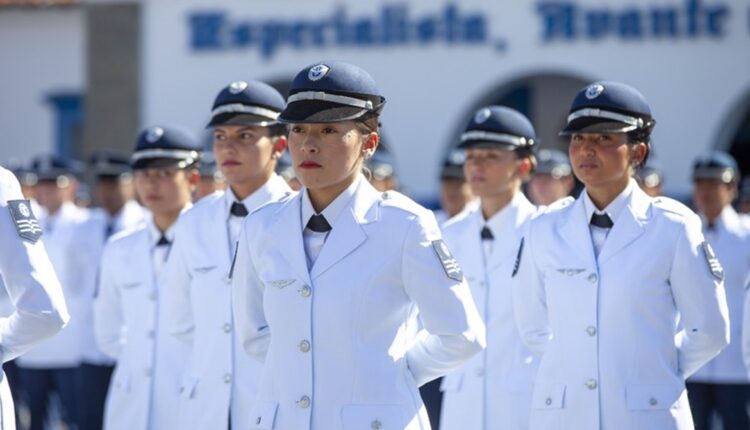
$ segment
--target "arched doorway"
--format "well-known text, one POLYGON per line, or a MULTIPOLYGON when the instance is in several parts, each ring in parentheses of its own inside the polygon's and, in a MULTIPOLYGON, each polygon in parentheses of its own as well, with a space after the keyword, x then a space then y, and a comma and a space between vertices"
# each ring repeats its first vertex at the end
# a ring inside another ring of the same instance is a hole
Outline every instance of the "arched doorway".
POLYGON ((474 102, 457 125, 446 146, 446 155, 457 142, 465 126, 476 110, 486 105, 504 105, 515 109, 526 115, 533 123, 540 143, 540 147, 566 150, 568 142, 557 135, 564 128, 570 104, 577 92, 591 81, 580 77, 556 73, 539 73, 521 77, 501 84, 488 90, 485 95, 474 102))

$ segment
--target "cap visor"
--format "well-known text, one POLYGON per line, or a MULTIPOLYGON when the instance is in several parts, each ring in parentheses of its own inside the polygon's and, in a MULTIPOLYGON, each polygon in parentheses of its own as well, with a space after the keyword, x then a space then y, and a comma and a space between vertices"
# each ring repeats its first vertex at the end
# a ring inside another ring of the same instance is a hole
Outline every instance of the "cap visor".
POLYGON ((154 168, 173 167, 185 162, 187 160, 180 158, 143 158, 145 159, 140 159, 131 164, 134 170, 150 168, 154 168))
POLYGON ((37 182, 52 182, 57 181, 57 178, 61 176, 67 176, 74 177, 75 175, 74 173, 66 170, 59 169, 55 169, 41 173, 37 173, 37 182))
POLYGON ((225 125, 235 125, 258 126, 268 126, 277 123, 277 121, 261 116, 243 113, 225 113, 214 116, 207 125, 207 128, 225 125))
POLYGON ((632 125, 620 122, 588 117, 589 118, 580 118, 573 121, 568 124, 565 129, 560 132, 559 135, 564 136, 574 133, 625 133, 634 130, 636 127, 632 125))
POLYGON ((485 140, 468 140, 460 143, 456 148, 459 149, 477 148, 482 149, 501 149, 511 151, 515 150, 520 147, 515 145, 507 143, 489 141, 485 140))
POLYGON ((342 106, 341 104, 316 100, 305 100, 291 103, 282 112, 279 117, 278 121, 282 123, 329 123, 346 121, 358 118, 365 114, 367 110, 355 107, 347 106, 342 106))

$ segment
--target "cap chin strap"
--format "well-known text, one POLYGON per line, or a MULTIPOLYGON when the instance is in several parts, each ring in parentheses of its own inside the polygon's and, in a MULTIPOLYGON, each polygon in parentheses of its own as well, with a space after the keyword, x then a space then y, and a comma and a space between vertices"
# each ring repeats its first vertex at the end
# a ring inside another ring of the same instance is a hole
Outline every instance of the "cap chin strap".
POLYGON ((240 103, 234 103, 219 106, 213 109, 211 113, 214 117, 221 114, 230 113, 240 113, 251 114, 267 118, 275 121, 279 117, 279 112, 273 111, 273 110, 257 106, 251 106, 240 103))
POLYGON ((643 119, 597 108, 582 108, 570 114, 567 119, 568 123, 580 118, 587 117, 609 119, 627 124, 633 127, 630 131, 637 128, 643 128, 644 124, 643 119))
POLYGON ((135 152, 131 157, 131 162, 136 162, 143 159, 160 158, 164 158, 180 160, 197 160, 199 155, 197 151, 191 150, 169 149, 149 149, 135 152))
POLYGON ((293 94, 288 97, 287 103, 302 101, 316 100, 336 103, 338 104, 360 108, 369 110, 373 110, 373 105, 372 101, 334 94, 330 94, 322 91, 304 91, 293 94))
POLYGON ((461 142, 472 141, 486 141, 503 143, 521 147, 529 145, 530 146, 534 144, 534 140, 512 135, 501 133, 497 133, 478 130, 474 130, 466 132, 461 135, 461 142))

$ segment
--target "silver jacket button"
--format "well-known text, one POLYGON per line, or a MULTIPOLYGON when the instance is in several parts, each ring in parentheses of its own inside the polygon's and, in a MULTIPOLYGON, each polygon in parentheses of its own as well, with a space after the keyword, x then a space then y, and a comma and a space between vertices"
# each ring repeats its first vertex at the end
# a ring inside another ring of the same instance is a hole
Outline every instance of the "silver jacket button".
POLYGON ((299 292, 302 297, 309 297, 311 294, 311 288, 307 285, 305 285, 298 290, 299 292))
POLYGON ((297 402, 298 406, 302 408, 307 408, 309 407, 311 403, 311 399, 307 396, 302 396, 297 402))
POLYGON ((598 385, 596 380, 594 379, 588 379, 585 384, 588 389, 592 390, 596 389, 598 385))
POLYGON ((305 353, 310 351, 311 346, 310 342, 306 340, 302 340, 299 344, 299 350, 305 353))
POLYGON ((598 277, 595 273, 591 273, 587 278, 589 282, 593 284, 597 282, 598 281, 598 277))
POLYGON ((586 328, 586 333, 590 336, 595 336, 597 331, 595 327, 594 326, 590 326, 586 328))

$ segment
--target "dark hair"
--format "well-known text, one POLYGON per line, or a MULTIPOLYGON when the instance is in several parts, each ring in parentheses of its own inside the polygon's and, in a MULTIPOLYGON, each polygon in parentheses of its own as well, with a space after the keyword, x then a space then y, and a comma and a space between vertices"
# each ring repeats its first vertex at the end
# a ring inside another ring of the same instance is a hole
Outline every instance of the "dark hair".
POLYGON ((379 119, 379 115, 376 113, 368 113, 357 119, 355 121, 361 133, 368 134, 372 132, 379 133, 380 124, 379 119))
POLYGON ((267 127, 268 131, 269 137, 273 138, 278 137, 284 137, 288 136, 288 129, 286 124, 276 123, 267 127))
POLYGON ((644 143, 646 146, 647 150, 646 154, 641 161, 634 166, 635 169, 642 167, 647 161, 651 151, 651 145, 650 141, 652 132, 655 126, 656 122, 653 118, 643 118, 645 124, 644 127, 631 131, 626 133, 628 144, 633 145, 644 143))

